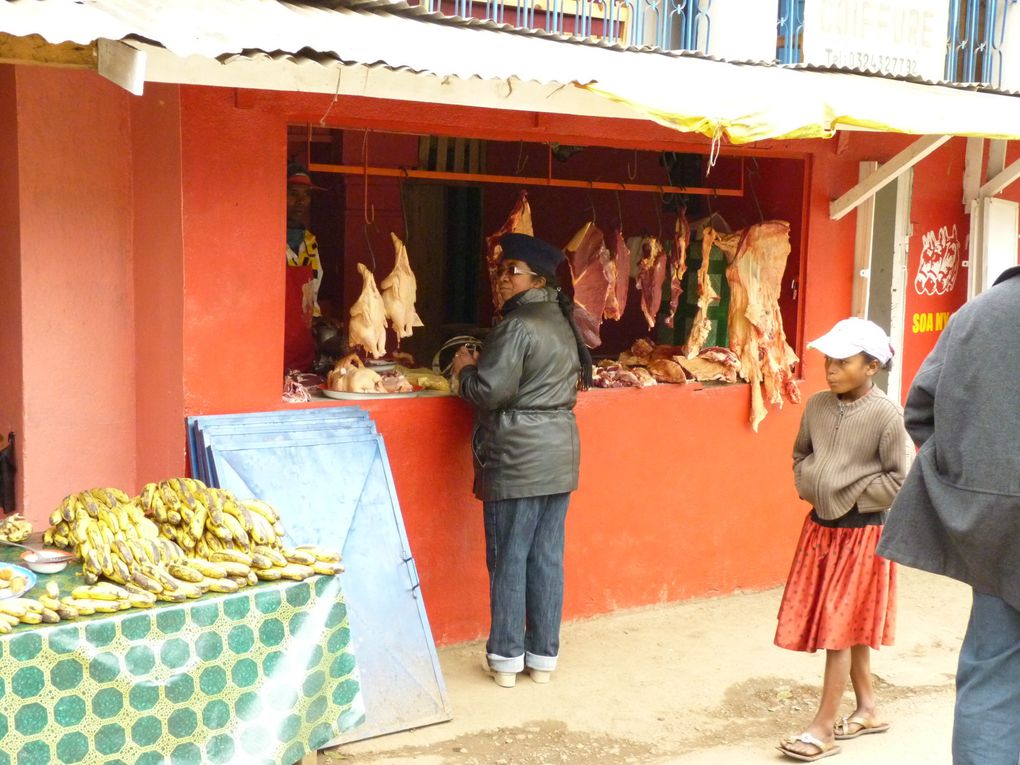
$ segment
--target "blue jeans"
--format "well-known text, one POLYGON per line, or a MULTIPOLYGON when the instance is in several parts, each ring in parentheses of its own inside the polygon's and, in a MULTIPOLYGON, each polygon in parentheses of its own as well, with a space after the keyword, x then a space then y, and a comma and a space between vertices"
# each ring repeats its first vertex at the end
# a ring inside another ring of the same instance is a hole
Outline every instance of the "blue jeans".
POLYGON ((563 597, 564 526, 570 493, 483 502, 487 568, 489 573, 491 626, 486 648, 490 668, 502 672, 521 672, 525 665, 536 670, 551 671, 556 668, 563 597))
POLYGON ((957 694, 953 735, 953 765, 1017 765, 1020 760, 1020 613, 998 597, 975 592, 970 620, 961 650, 957 675, 957 694))

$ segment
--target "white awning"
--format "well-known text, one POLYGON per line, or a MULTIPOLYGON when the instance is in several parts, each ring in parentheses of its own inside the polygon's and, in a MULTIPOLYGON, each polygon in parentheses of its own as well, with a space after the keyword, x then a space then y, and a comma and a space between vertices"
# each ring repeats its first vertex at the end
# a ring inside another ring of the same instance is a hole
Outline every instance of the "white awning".
POLYGON ((672 128, 743 143, 762 139, 825 137, 840 128, 860 128, 901 133, 1020 138, 1020 97, 841 72, 796 70, 767 64, 725 62, 696 54, 608 46, 537 32, 524 32, 486 22, 442 18, 399 4, 380 2, 337 2, 331 7, 273 0, 46 0, 11 0, 0 4, 0 32, 15 37, 41 36, 50 43, 119 41, 143 53, 122 66, 134 66, 146 81, 328 93, 590 116, 649 119, 672 128))

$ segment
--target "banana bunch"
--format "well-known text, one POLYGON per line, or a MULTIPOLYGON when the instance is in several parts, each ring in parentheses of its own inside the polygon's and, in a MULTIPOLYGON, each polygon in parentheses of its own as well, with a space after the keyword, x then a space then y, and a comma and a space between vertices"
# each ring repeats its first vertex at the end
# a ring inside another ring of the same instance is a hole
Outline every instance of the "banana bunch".
POLYGON ((72 593, 72 599, 84 601, 83 607, 70 603, 81 613, 111 612, 129 607, 145 607, 153 605, 156 599, 177 602, 199 597, 206 592, 205 579, 186 566, 187 556, 176 543, 161 536, 159 527, 146 517, 139 504, 117 489, 95 489, 68 496, 49 518, 53 525, 44 534, 45 543, 74 551, 82 562, 84 579, 91 588, 72 593), (179 567, 186 569, 179 578, 179 567), (109 581, 100 583, 100 576, 109 581))
POLYGON ((189 556, 188 565, 196 569, 208 579, 218 579, 221 589, 227 579, 242 587, 260 580, 305 579, 315 574, 334 575, 343 571, 339 553, 312 546, 289 548, 283 546, 284 530, 278 513, 272 506, 258 499, 239 500, 229 491, 209 487, 195 479, 180 478, 145 485, 138 502, 158 522, 161 535, 176 542, 189 556))
POLYGON ((0 634, 9 634, 17 624, 57 623, 64 619, 74 619, 79 613, 59 600, 59 589, 55 582, 47 584, 46 593, 37 599, 20 597, 0 601, 0 634))
POLYGON ((14 514, 0 522, 0 540, 18 543, 23 541, 32 533, 32 525, 19 514, 14 514))

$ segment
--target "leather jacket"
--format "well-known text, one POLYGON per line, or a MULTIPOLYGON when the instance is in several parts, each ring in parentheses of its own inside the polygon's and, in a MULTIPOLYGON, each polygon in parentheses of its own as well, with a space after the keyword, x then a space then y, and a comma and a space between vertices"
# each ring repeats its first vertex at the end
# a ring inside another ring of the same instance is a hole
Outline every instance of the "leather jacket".
POLYGON ((579 466, 579 436, 574 414, 580 365, 574 333, 561 311, 553 288, 533 288, 511 298, 504 307, 504 317, 488 334, 477 366, 467 366, 460 371, 460 395, 477 408, 472 443, 475 471, 474 493, 480 500, 489 501, 573 492, 577 487, 579 466))

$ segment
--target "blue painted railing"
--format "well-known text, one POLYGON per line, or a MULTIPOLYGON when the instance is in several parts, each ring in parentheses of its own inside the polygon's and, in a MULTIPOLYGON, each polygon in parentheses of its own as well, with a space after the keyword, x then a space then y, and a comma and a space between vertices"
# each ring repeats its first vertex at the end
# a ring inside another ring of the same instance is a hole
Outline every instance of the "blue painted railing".
POLYGON ((579 37, 632 46, 649 46, 667 50, 707 50, 711 24, 710 15, 712 0, 418 0, 426 10, 444 15, 490 20, 497 23, 579 37))
MULTIPOLYGON (((1019 0, 946 0, 949 4, 949 21, 947 33, 947 51, 945 69, 945 80, 952 82, 1000 84, 1003 64, 1003 46, 1006 20, 1009 10, 1019 0)), ((777 62, 784 64, 794 64, 803 61, 802 46, 804 0, 779 0, 777 18, 777 62)))
POLYGON ((950 0, 947 57, 945 75, 947 80, 957 82, 977 82, 1000 85, 1003 65, 1003 43, 1007 16, 1010 8, 1018 0, 950 0))

